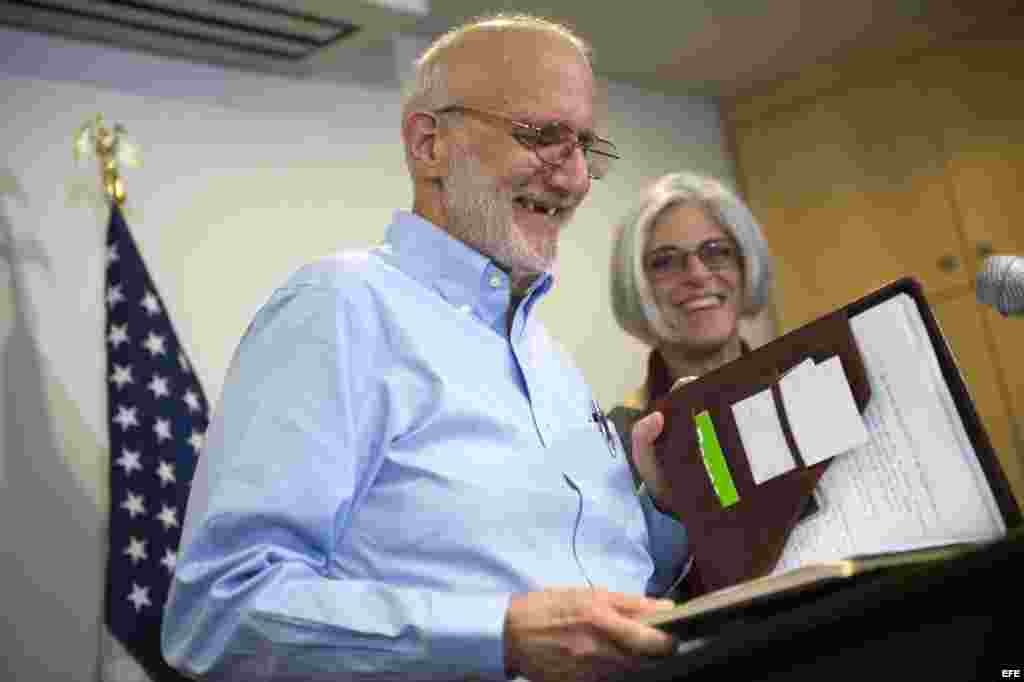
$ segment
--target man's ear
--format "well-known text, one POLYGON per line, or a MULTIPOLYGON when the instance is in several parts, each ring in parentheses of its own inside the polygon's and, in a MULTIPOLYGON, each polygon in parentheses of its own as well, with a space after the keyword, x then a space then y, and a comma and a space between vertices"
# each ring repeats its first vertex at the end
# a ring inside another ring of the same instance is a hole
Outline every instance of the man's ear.
POLYGON ((411 112, 404 119, 402 129, 403 137, 413 174, 416 178, 429 179, 443 177, 447 170, 447 144, 440 134, 438 119, 435 115, 425 112, 411 112))

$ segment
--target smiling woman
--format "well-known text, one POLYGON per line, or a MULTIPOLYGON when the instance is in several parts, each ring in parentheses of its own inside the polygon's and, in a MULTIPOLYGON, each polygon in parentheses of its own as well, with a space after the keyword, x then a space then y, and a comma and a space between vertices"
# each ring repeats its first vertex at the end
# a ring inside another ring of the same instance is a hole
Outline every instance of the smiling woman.
POLYGON ((740 319, 754 317, 766 307, 772 289, 772 261, 761 227, 744 203, 718 180, 690 173, 676 173, 663 176, 644 191, 633 210, 617 226, 611 261, 611 296, 614 315, 622 328, 651 348, 644 384, 608 413, 629 452, 631 426, 645 411, 650 402, 665 394, 680 379, 699 376, 739 357, 749 347, 741 336, 740 319))

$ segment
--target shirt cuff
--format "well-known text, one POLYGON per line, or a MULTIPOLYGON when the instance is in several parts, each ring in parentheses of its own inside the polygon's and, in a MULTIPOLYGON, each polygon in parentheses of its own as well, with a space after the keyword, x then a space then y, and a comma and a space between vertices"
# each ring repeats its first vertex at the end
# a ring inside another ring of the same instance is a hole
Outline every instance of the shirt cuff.
POLYGON ((672 514, 665 513, 658 509, 652 496, 643 491, 640 499, 647 523, 651 553, 655 563, 655 573, 648 587, 649 594, 661 596, 670 594, 687 574, 691 566, 692 554, 689 550, 688 536, 685 525, 672 514))
POLYGON ((511 595, 506 593, 482 594, 466 594, 444 593, 435 595, 434 616, 437 620, 429 646, 431 659, 436 664, 451 660, 453 669, 471 669, 479 671, 489 678, 505 680, 504 643, 504 626, 511 595))
POLYGON ((661 508, 654 496, 649 493, 646 486, 646 482, 641 480, 639 484, 636 488, 635 493, 638 497, 645 497, 650 501, 651 505, 656 512, 677 522, 681 522, 679 518, 673 512, 661 508))

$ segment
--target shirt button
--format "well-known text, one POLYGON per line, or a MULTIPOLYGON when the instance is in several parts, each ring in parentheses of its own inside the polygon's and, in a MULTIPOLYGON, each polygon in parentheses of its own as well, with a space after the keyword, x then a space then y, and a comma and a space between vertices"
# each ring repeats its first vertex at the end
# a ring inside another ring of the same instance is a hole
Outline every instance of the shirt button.
POLYGON ((499 288, 502 284, 502 277, 496 273, 491 275, 489 283, 492 288, 499 288))

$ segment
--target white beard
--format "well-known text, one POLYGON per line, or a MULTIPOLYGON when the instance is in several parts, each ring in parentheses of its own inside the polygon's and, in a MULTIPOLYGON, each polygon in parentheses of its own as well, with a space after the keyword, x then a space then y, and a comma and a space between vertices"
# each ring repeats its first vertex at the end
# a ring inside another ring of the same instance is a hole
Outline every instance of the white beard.
POLYGON ((557 240, 552 239, 543 243, 541 252, 536 252, 515 223, 512 200, 505 196, 495 187, 493 179, 485 173, 478 158, 469 151, 460 150, 450 158, 444 203, 447 211, 449 233, 510 271, 514 276, 546 272, 553 268, 557 253, 557 240))

